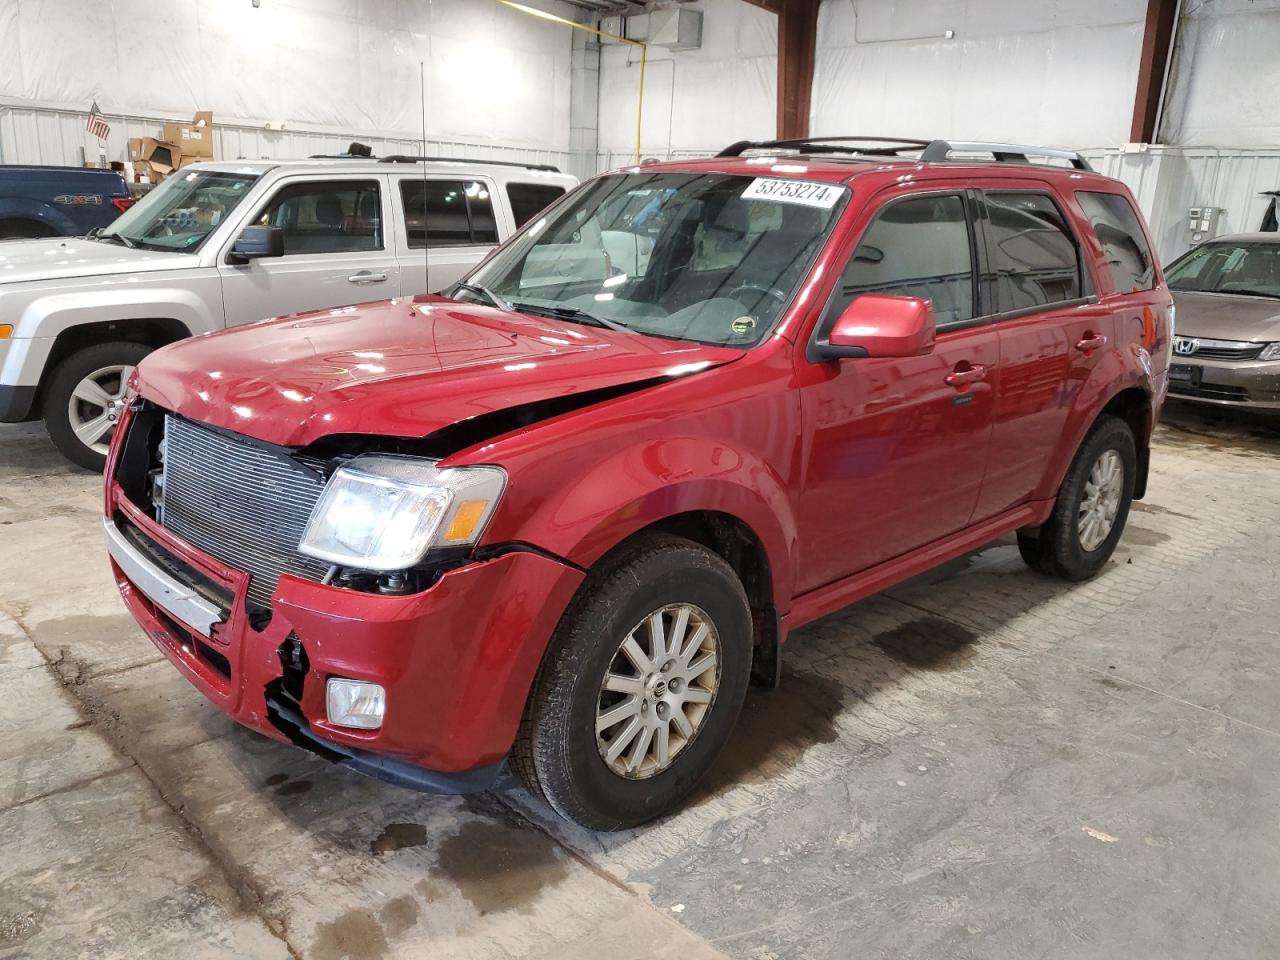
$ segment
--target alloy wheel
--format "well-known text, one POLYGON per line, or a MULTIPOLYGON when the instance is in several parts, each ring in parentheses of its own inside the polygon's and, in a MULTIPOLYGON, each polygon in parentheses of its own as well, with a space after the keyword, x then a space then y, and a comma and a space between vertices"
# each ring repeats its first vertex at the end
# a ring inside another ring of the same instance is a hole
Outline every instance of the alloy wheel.
POLYGON ((625 635, 608 667, 599 692, 596 720, 596 740, 600 755, 612 772, 627 779, 644 779, 665 771, 699 733, 714 703, 721 675, 719 635, 709 616, 697 606, 685 603, 665 606, 648 615, 625 635))
POLYGON ((1111 533, 1122 500, 1125 476, 1123 462, 1119 453, 1112 448, 1102 452, 1094 464, 1086 481, 1078 512, 1077 531, 1081 546, 1088 553, 1099 548, 1111 533))
POLYGON ((106 455, 113 432, 127 400, 128 382, 135 369, 133 365, 117 364, 98 369, 84 377, 74 388, 68 402, 68 421, 75 435, 86 447, 102 455, 106 455))

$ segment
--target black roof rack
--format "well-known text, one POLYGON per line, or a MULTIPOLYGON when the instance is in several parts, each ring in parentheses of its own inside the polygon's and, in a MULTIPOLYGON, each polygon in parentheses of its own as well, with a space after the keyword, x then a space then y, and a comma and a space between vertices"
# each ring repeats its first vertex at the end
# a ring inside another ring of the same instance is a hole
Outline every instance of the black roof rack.
POLYGON ((553 165, 489 159, 463 158, 435 156, 424 157, 413 155, 390 155, 383 157, 368 156, 356 154, 342 154, 334 155, 318 154, 307 157, 311 159, 357 160, 374 160, 381 163, 415 163, 423 161, 504 166, 547 172, 560 173, 560 169, 553 165))
POLYGON ((802 154, 820 154, 843 153, 861 156, 897 156, 904 153, 919 152, 920 162, 944 162, 950 160, 952 152, 989 153, 998 162, 1032 163, 1032 157, 1068 161, 1074 169, 1092 171, 1088 162, 1078 152, 1035 146, 998 143, 949 141, 939 139, 930 141, 881 136, 839 136, 763 141, 738 141, 720 152, 717 157, 737 157, 749 150, 776 149, 793 150, 802 154))
POLYGON ((392 163, 443 162, 465 164, 477 164, 516 167, 532 170, 559 173, 560 169, 554 165, 502 160, 432 156, 423 157, 414 155, 391 155, 384 157, 378 158, 379 162, 392 163))
POLYGON ((793 149, 800 153, 825 153, 840 152, 867 155, 895 155, 900 152, 920 150, 929 146, 929 141, 877 136, 839 136, 760 141, 743 140, 733 143, 719 153, 717 157, 736 157, 749 150, 770 149, 793 149), (830 146, 833 144, 878 144, 882 146, 853 147, 849 146, 830 146))

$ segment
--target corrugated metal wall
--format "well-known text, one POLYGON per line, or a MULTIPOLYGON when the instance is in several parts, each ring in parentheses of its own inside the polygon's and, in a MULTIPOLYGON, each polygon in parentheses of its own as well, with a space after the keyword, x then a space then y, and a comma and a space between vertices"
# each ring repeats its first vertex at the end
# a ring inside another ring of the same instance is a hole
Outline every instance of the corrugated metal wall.
MULTIPOLYGON (((99 142, 86 131, 86 112, 39 106, 0 103, 0 163, 54 164, 79 166, 86 158, 92 162, 97 158, 99 142)), ((307 129, 268 131, 261 126, 218 123, 215 118, 215 156, 219 159, 296 159, 318 154, 342 153, 353 139, 369 145, 375 155, 422 154, 421 140, 388 138, 365 132, 307 129)), ((583 176, 575 167, 583 166, 566 151, 509 147, 449 140, 428 139, 428 152, 435 155, 551 164, 583 176)), ((127 156, 127 140, 134 137, 161 136, 164 117, 105 115, 112 129, 104 147, 108 160, 118 160, 127 156)))
POLYGON ((1203 206, 1221 207, 1224 212, 1219 225, 1220 233, 1250 232, 1257 230, 1268 202, 1259 192, 1280 189, 1280 148, 1260 149, 1240 149, 1201 147, 1151 147, 1143 152, 1125 152, 1119 149, 1089 151, 1085 153, 1098 171, 1121 180, 1133 191, 1149 223, 1160 256, 1166 263, 1189 248, 1184 239, 1188 208, 1203 206))

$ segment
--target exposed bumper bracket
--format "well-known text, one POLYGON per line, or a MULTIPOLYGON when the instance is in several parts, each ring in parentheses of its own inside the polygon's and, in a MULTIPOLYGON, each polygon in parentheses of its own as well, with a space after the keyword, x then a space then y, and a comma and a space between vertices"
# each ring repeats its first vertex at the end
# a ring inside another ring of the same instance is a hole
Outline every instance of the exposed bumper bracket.
POLYGON ((103 517, 103 527, 108 550, 112 558, 137 590, 179 622, 191 628, 207 638, 211 637, 213 627, 225 619, 225 611, 162 570, 126 539, 111 518, 103 517))

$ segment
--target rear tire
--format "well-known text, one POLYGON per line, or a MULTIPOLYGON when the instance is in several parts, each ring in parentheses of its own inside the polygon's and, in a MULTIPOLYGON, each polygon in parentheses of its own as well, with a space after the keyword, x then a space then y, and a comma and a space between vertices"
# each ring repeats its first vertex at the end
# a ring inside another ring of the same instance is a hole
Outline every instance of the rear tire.
POLYGON ((741 582, 723 558, 690 541, 670 536, 644 536, 593 571, 559 624, 532 690, 511 760, 519 776, 561 815, 589 829, 605 831, 635 826, 673 809, 689 794, 723 748, 738 716, 748 684, 752 657, 752 614, 741 582))
POLYGON ((43 408, 45 425, 52 442, 65 457, 77 465, 99 472, 104 468, 107 448, 125 397, 127 380, 138 363, 153 350, 150 346, 134 342, 116 341, 93 345, 73 353, 58 365, 46 385, 43 408))
POLYGON ((1062 483, 1050 518, 1042 526, 1018 531, 1018 547, 1025 562, 1036 571, 1070 581, 1081 581, 1095 576, 1109 560, 1123 532, 1132 500, 1137 468, 1136 444, 1132 433, 1126 422, 1105 414, 1095 424, 1081 445, 1062 483))

